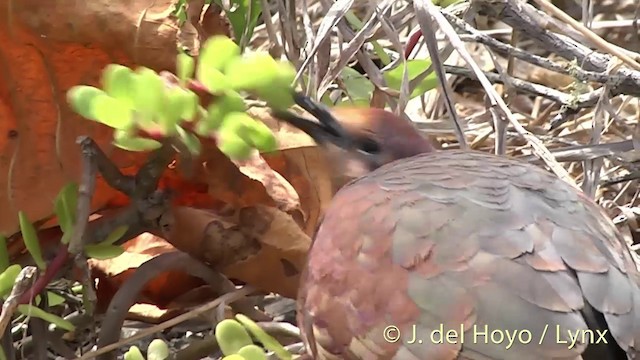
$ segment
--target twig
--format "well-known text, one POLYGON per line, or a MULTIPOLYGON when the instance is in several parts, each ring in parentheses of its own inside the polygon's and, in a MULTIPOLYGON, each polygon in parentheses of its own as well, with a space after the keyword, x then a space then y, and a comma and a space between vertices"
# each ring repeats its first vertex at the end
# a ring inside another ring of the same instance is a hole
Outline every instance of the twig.
MULTIPOLYGON (((83 190, 78 200, 77 219, 76 226, 82 224, 78 229, 74 229, 73 250, 82 258, 76 259, 76 263, 85 274, 89 273, 83 255, 84 245, 102 241, 120 226, 125 226, 129 229, 116 244, 124 242, 146 231, 157 229, 159 225, 158 220, 168 207, 168 197, 167 193, 155 190, 162 174, 172 159, 174 152, 170 145, 166 144, 160 149, 150 155, 149 159, 140 169, 135 177, 123 175, 117 167, 89 137, 80 137, 78 141, 82 146, 86 161, 83 176, 84 185, 79 185, 83 190), (108 184, 113 188, 122 192, 132 198, 132 202, 129 206, 120 209, 116 212, 88 223, 83 222, 88 218, 89 206, 95 177, 94 166, 108 184), (94 180, 90 180, 92 172, 94 180)), ((19 303, 29 303, 60 271, 70 257, 70 251, 62 246, 45 272, 21 298, 19 303)), ((90 294, 93 290, 92 283, 86 275, 83 283, 90 302, 95 295, 90 294)))
POLYGON ((76 360, 84 360, 93 359, 100 355, 107 353, 125 345, 129 344, 176 325, 188 320, 198 317, 203 314, 208 312, 217 307, 221 302, 230 303, 248 295, 256 290, 249 286, 244 286, 244 287, 233 292, 224 295, 214 300, 187 313, 183 314, 159 324, 146 329, 137 333, 129 338, 123 339, 117 343, 111 344, 97 350, 93 351, 75 359, 76 360))
MULTIPOLYGON (((416 12, 416 16, 428 49, 433 67, 438 78, 443 91, 445 105, 453 123, 460 148, 464 150, 468 148, 460 118, 454 106, 453 93, 451 86, 447 80, 442 61, 438 55, 438 46, 435 37, 435 22, 439 22, 437 17, 442 15, 437 7, 431 1, 425 0, 417 0, 413 1, 416 12)), ((459 39, 451 26, 447 27, 440 26, 440 30, 444 32, 454 48, 460 51, 459 47, 453 42, 459 39)))
POLYGON ((0 333, 4 333, 14 314, 20 304, 20 298, 25 291, 32 285, 38 272, 36 267, 32 266, 26 266, 21 270, 16 279, 11 292, 9 296, 2 306, 2 311, 0 314, 0 333))
MULTIPOLYGON (((570 67, 570 64, 558 64, 546 58, 532 54, 497 40, 479 31, 471 26, 466 22, 448 13, 442 14, 454 25, 470 35, 460 35, 461 40, 466 42, 471 41, 477 42, 487 46, 499 53, 506 56, 510 56, 548 70, 572 76, 581 81, 592 81, 602 83, 612 82, 612 78, 620 76, 618 75, 604 74, 597 72, 587 71, 575 66, 570 67)), ((640 94, 640 89, 637 89, 639 96, 640 94)))
MULTIPOLYGON (((185 253, 177 251, 160 255, 146 262, 139 267, 134 274, 118 291, 113 298, 105 314, 105 319, 100 330, 98 348, 102 348, 119 340, 123 323, 130 308, 134 303, 140 292, 146 284, 160 273, 167 271, 183 271, 191 275, 196 276, 204 280, 209 284, 216 294, 220 295, 233 292, 235 288, 234 284, 222 274, 211 269, 205 264, 185 253)), ((267 320, 269 317, 255 309, 249 301, 243 298, 238 300, 234 309, 256 320, 267 320)), ((99 359, 112 359, 116 355, 104 354, 99 359)))
MULTIPOLYGON (((551 20, 552 18, 523 1, 497 0, 474 0, 474 5, 478 7, 481 12, 503 22, 525 34, 543 48, 570 61, 576 61, 584 71, 605 73, 612 59, 610 55, 597 52, 567 37, 556 34, 546 29, 544 24, 551 20)), ((621 94, 640 95, 640 72, 622 67, 612 74, 606 82, 610 87, 612 95, 621 94)), ((587 80, 598 81, 594 77, 587 80)))
MULTIPOLYGON (((540 140, 528 131, 518 122, 502 99, 497 93, 487 78, 468 52, 450 24, 439 11, 433 11, 431 14, 445 34, 450 35, 449 40, 460 55, 469 65, 486 92, 490 101, 490 106, 497 106, 506 117, 518 133, 527 140, 536 155, 540 157, 551 170, 561 179, 576 188, 578 188, 574 180, 568 173, 553 157, 549 151, 540 140)), ((419 0, 424 2, 425 0, 419 0)))
POLYGON ((562 11, 555 6, 548 0, 534 0, 541 8, 554 15, 579 32, 594 44, 598 48, 602 51, 613 54, 622 60, 622 61, 636 70, 640 70, 640 64, 634 59, 627 54, 627 50, 623 50, 606 41, 586 27, 578 22, 567 14, 562 11))
MULTIPOLYGON (((492 84, 506 84, 505 78, 508 79, 509 85, 515 89, 532 95, 539 96, 558 102, 562 105, 570 108, 575 111, 584 108, 595 106, 604 89, 599 89, 583 94, 576 96, 564 93, 560 91, 538 84, 532 83, 528 81, 516 78, 512 78, 505 75, 504 78, 497 74, 489 72, 482 72, 492 84)), ((474 72, 466 68, 456 66, 444 65, 445 71, 450 74, 461 75, 473 79, 475 79, 474 72)))

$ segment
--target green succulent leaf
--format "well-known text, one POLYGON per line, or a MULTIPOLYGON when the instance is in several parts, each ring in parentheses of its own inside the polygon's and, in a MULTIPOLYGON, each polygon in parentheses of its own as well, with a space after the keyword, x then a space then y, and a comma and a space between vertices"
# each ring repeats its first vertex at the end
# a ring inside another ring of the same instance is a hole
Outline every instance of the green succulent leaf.
POLYGON ((265 152, 274 151, 277 147, 276 139, 270 129, 263 123, 255 120, 247 114, 243 112, 231 112, 226 115, 223 121, 223 125, 219 133, 233 132, 238 136, 243 139, 246 144, 259 150, 265 152))
POLYGON ((167 90, 167 97, 164 111, 160 116, 164 132, 168 135, 173 135, 175 132, 175 128, 184 117, 186 115, 193 119, 198 105, 198 100, 194 93, 185 90, 179 87, 175 87, 167 90), (193 97, 190 95, 195 95, 195 102, 193 97))
POLYGON ((195 60, 189 55, 183 52, 177 55, 177 75, 180 80, 184 83, 193 76, 194 71, 195 67, 195 60))
POLYGON ((107 95, 123 102, 129 107, 133 107, 134 76, 134 72, 128 67, 117 64, 110 64, 103 70, 102 77, 102 82, 103 88, 107 95))
POLYGON ((22 304, 18 306, 17 310, 24 315, 39 318, 55 325, 59 328, 69 331, 74 331, 75 327, 71 322, 53 314, 47 312, 35 306, 28 304, 22 304))
POLYGON ((221 359, 223 360, 247 360, 244 357, 238 354, 232 354, 227 356, 226 356, 221 359))
POLYGON ((73 86, 67 93, 67 99, 72 109, 79 114, 84 117, 91 120, 100 122, 115 129, 123 129, 129 127, 132 121, 133 114, 131 108, 124 103, 108 95, 101 90, 90 86, 73 86))
POLYGON ((164 341, 160 339, 154 339, 150 344, 147 350, 147 360, 163 360, 168 358, 170 354, 168 345, 164 341))
POLYGON ((234 90, 254 91, 271 107, 275 109, 285 109, 293 105, 294 103, 291 85, 295 77, 295 70, 288 62, 276 62, 268 53, 255 53, 229 65, 227 75, 230 82, 234 90))
POLYGON ((126 129, 132 126, 133 120, 133 110, 125 103, 105 94, 101 94, 95 98, 92 105, 93 116, 95 120, 115 129, 126 129))
POLYGON ((291 353, 286 350, 277 340, 268 334, 249 318, 242 314, 236 314, 235 318, 267 349, 274 352, 280 359, 284 360, 288 360, 292 359, 291 353))
POLYGON ((258 346, 253 344, 245 346, 238 351, 238 355, 241 355, 244 359, 249 360, 267 360, 266 355, 264 350, 258 346))
POLYGON ((22 234, 23 240, 27 249, 32 257, 37 266, 41 270, 46 270, 46 264, 42 256, 42 252, 36 230, 33 225, 29 220, 24 212, 19 211, 19 221, 22 234))
POLYGON ((126 233, 128 231, 129 227, 128 225, 123 225, 119 226, 110 233, 105 240, 102 241, 98 244, 103 245, 112 245, 117 241, 121 239, 126 233))
POLYGON ((210 104, 207 109, 207 114, 203 121, 199 122, 197 129, 197 134, 204 136, 208 135, 213 130, 217 129, 222 125, 226 115, 232 112, 242 112, 246 111, 246 105, 242 96, 234 91, 228 91, 223 95, 210 104))
POLYGON ((124 131, 117 131, 114 135, 114 139, 113 143, 118 147, 125 150, 132 151, 150 151, 155 150, 161 147, 163 145, 161 143, 155 140, 134 136, 124 131))
POLYGON ((144 356, 140 350, 137 346, 131 346, 128 351, 124 354, 124 360, 145 360, 144 356))
POLYGON ((248 159, 254 149, 248 144, 241 137, 236 134, 232 132, 220 132, 218 135, 218 147, 220 151, 231 159, 238 160, 248 159))
POLYGON ((149 117, 153 117, 162 112, 166 100, 165 93, 165 86, 164 82, 158 73, 146 67, 140 67, 136 72, 134 84, 135 93, 134 94, 134 102, 135 110, 149 117))
POLYGON ((100 244, 88 244, 90 245, 85 245, 84 249, 85 253, 88 257, 93 258, 99 260, 104 260, 114 258, 124 253, 124 247, 116 245, 100 244))
POLYGON ((55 200, 54 209, 55 213, 58 218, 59 225, 63 232, 63 236, 61 240, 62 244, 68 244, 70 240, 72 231, 76 218, 76 213, 78 190, 78 185, 75 183, 68 183, 59 192, 55 200))
POLYGON ((79 86, 75 86, 67 91, 67 100, 70 106, 75 112, 88 119, 96 121, 93 110, 95 99, 100 96, 105 95, 103 91, 95 87, 89 86, 81 85, 79 86))
POLYGON ((14 285, 16 279, 22 269, 21 265, 17 264, 14 264, 7 267, 0 275, 0 296, 3 297, 7 296, 11 291, 14 285))
POLYGON ((225 74, 218 70, 214 68, 200 68, 198 72, 198 79, 211 93, 218 94, 223 93, 230 88, 230 84, 228 79, 225 74))
POLYGON ((9 253, 7 245, 7 239, 4 235, 0 235, 0 273, 8 268, 10 264, 9 253))
POLYGON ((193 121, 195 118, 199 108, 199 99, 197 95, 192 91, 188 90, 184 90, 184 94, 182 94, 182 100, 183 104, 182 111, 180 118, 187 121, 193 121))
POLYGON ((248 345, 253 344, 253 341, 243 326, 237 321, 230 319, 225 319, 218 323, 215 330, 215 336, 220 346, 220 348, 224 355, 237 354, 239 350, 248 345))
POLYGON ((289 90, 288 86, 286 87, 277 87, 275 86, 271 89, 267 89, 261 88, 257 90, 257 93, 260 98, 265 101, 270 108, 278 110, 282 110, 287 109, 295 104, 293 97, 293 93, 289 90))
POLYGON ((233 90, 249 90, 268 89, 273 85, 279 74, 280 70, 277 62, 267 53, 253 53, 229 64, 227 67, 226 76, 233 90))
POLYGON ((236 43, 228 37, 221 35, 216 35, 209 38, 203 45, 200 53, 197 74, 208 69, 214 69, 224 74, 227 65, 236 60, 240 55, 240 49, 236 43))

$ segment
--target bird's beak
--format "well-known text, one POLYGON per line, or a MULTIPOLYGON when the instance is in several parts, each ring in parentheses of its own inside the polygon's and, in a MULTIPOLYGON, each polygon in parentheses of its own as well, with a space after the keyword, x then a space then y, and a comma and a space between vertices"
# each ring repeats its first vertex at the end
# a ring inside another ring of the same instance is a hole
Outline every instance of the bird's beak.
POLYGON ((330 112, 324 105, 315 102, 305 95, 295 92, 293 96, 296 104, 315 117, 319 121, 315 121, 299 116, 288 111, 275 110, 271 111, 274 117, 286 122, 304 132, 311 137, 320 145, 327 145, 332 144, 346 150, 354 150, 356 147, 353 142, 353 138, 330 112))

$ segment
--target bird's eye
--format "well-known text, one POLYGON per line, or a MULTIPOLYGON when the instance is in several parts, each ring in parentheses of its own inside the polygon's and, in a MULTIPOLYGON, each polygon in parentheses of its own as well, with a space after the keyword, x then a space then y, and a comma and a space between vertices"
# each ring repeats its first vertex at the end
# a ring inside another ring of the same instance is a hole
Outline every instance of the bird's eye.
POLYGON ((362 138, 358 140, 359 150, 366 153, 371 154, 378 154, 380 151, 380 145, 374 140, 370 138, 362 138))

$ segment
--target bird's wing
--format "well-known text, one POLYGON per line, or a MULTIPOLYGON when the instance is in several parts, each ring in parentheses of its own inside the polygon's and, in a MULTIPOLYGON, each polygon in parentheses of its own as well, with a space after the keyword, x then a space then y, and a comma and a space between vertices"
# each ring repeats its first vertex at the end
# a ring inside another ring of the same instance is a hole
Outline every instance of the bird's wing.
POLYGON ((599 337, 606 329, 623 350, 637 355, 640 348, 640 282, 637 268, 624 241, 611 222, 597 205, 554 176, 532 165, 477 152, 449 151, 422 155, 389 164, 348 185, 337 193, 317 233, 300 289, 300 322, 318 359, 502 359, 574 359, 580 357, 588 342, 602 341, 599 337), (384 330, 388 331, 403 334, 399 341, 383 338, 384 330))

